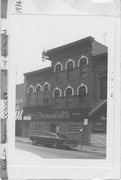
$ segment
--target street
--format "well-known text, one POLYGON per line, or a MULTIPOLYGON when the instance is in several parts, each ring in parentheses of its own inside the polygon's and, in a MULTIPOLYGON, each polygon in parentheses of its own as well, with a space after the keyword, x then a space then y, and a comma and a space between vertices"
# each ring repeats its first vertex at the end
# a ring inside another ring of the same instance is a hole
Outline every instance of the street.
POLYGON ((39 145, 33 145, 29 143, 22 142, 16 141, 15 145, 16 149, 23 150, 21 151, 26 151, 37 155, 41 157, 42 158, 54 158, 71 159, 105 159, 105 156, 104 156, 100 154, 88 152, 82 152, 78 150, 79 151, 75 150, 72 150, 58 149, 51 148, 47 147, 43 147, 39 145))

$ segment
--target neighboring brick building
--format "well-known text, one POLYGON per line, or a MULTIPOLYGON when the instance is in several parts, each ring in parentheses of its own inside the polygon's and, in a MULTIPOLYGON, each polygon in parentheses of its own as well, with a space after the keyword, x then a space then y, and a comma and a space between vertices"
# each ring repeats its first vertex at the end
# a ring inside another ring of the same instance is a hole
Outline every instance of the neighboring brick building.
POLYGON ((25 105, 24 110, 23 119, 30 115, 32 122, 36 121, 38 130, 39 129, 45 128, 47 131, 63 133, 72 138, 75 139, 75 138, 81 141, 82 134, 81 130, 84 129, 84 119, 88 119, 88 124, 85 131, 85 143, 90 145, 90 133, 98 132, 102 133, 106 133, 106 110, 107 88, 107 47, 97 42, 92 37, 88 37, 81 40, 49 50, 44 54, 51 62, 51 67, 42 70, 29 73, 25 74, 26 93, 25 100, 25 105), (46 103, 43 103, 44 91, 44 87, 45 81, 47 85, 49 82, 49 89, 47 97, 46 103), (37 84, 41 92, 39 97, 37 89, 37 84), (37 97, 40 98, 39 102, 37 97))

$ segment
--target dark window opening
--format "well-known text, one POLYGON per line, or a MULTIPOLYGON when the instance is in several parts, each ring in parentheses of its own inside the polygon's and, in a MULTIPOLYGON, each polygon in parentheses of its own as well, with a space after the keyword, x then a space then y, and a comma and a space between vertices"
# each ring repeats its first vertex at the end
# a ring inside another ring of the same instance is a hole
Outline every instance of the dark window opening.
POLYGON ((67 88, 66 91, 66 97, 72 96, 72 88, 67 88))
POLYGON ((100 99, 103 100, 103 99, 107 99, 107 76, 102 76, 104 77, 100 77, 100 99))
POLYGON ((80 68, 80 77, 85 77, 86 75, 85 67, 87 64, 87 59, 85 57, 81 59, 80 62, 79 66, 80 68))
POLYGON ((69 62, 67 65, 67 80, 70 80, 73 75, 73 62, 69 62))
POLYGON ((60 97, 60 91, 59 90, 55 90, 54 94, 54 98, 56 98, 60 97))
POLYGON ((66 91, 66 107, 68 107, 72 102, 70 98, 72 95, 72 88, 67 88, 66 91))
POLYGON ((44 92, 50 91, 49 90, 49 86, 50 85, 46 84, 44 86, 44 92))
POLYGON ((29 90, 28 95, 28 104, 32 104, 33 102, 33 88, 32 86, 29 90))
POLYGON ((41 93, 41 89, 39 85, 36 89, 36 102, 39 103, 41 96, 40 91, 41 93))
POLYGON ((79 92, 78 97, 79 95, 79 105, 81 106, 83 102, 84 104, 85 100, 86 92, 86 88, 87 87, 83 86, 79 88, 79 92))
POLYGON ((57 66, 56 64, 55 73, 55 78, 56 82, 60 82, 61 80, 61 72, 60 74, 61 70, 61 65, 59 63, 57 66))

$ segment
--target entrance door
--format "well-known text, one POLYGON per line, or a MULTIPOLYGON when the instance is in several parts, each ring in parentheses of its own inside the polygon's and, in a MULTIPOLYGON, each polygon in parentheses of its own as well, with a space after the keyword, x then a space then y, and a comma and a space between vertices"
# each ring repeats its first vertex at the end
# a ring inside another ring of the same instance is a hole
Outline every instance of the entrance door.
POLYGON ((59 132, 59 125, 57 124, 50 124, 50 132, 56 133, 59 132))

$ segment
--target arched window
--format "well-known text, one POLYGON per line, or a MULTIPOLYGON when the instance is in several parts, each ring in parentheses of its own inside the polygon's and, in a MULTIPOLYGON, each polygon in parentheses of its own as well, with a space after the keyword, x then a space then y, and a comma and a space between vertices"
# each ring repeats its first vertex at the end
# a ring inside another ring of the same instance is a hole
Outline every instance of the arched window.
POLYGON ((66 91, 66 97, 72 96, 72 88, 67 88, 66 91))
POLYGON ((44 92, 48 92, 50 89, 50 84, 46 82, 43 86, 43 90, 44 92))
POLYGON ((61 80, 61 74, 62 68, 62 64, 58 62, 55 66, 54 68, 55 74, 55 80, 56 82, 60 82, 61 80))
POLYGON ((71 80, 73 75, 73 69, 75 65, 74 61, 70 59, 69 60, 66 64, 66 68, 65 68, 67 71, 67 80, 71 80))
POLYGON ((85 68, 88 64, 88 58, 86 56, 82 56, 79 60, 78 62, 78 66, 80 69, 80 77, 85 77, 86 75, 86 68, 85 68))
POLYGON ((54 91, 53 90, 53 94, 54 100, 53 100, 55 108, 56 106, 57 108, 60 103, 60 99, 58 98, 61 97, 61 90, 60 89, 56 87, 54 91))
POLYGON ((60 89, 58 89, 54 91, 54 98, 57 98, 61 96, 61 94, 59 90, 60 89))
POLYGON ((39 84, 36 88, 36 102, 39 103, 41 98, 41 86, 39 84))
POLYGON ((30 86, 28 90, 28 96, 27 101, 28 99, 28 104, 33 104, 33 99, 34 87, 32 86, 30 86))
POLYGON ((87 90, 87 86, 83 84, 82 84, 78 87, 77 94, 79 97, 79 104, 80 106, 85 102, 86 98, 87 90))
POLYGON ((70 98, 74 95, 74 91, 72 87, 68 86, 65 90, 66 103, 66 107, 67 107, 71 106, 69 105, 72 104, 72 98, 70 98))
POLYGON ((63 67, 61 63, 59 62, 58 61, 56 65, 55 63, 54 70, 54 72, 59 72, 63 70, 63 67))

